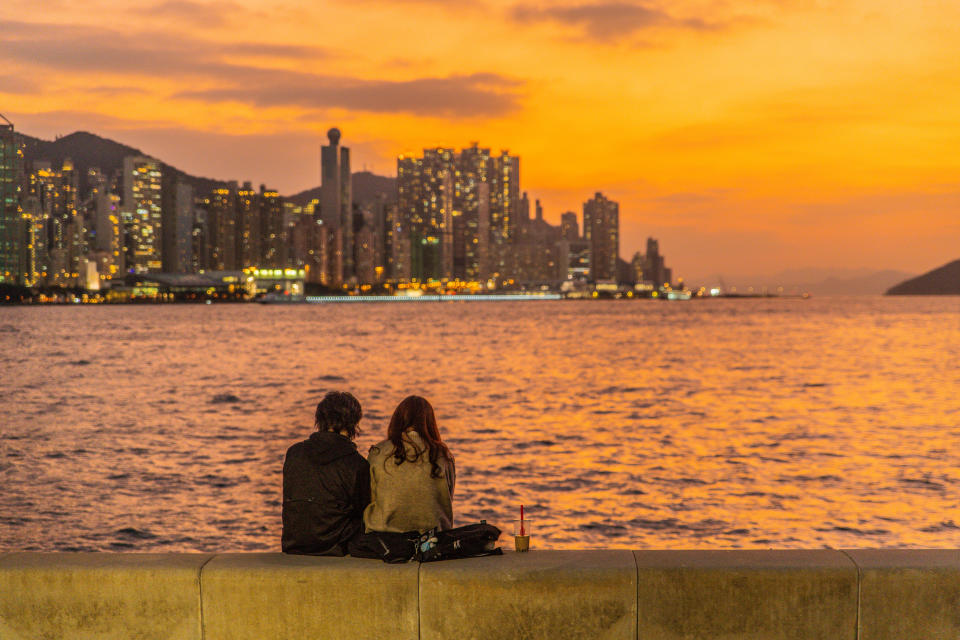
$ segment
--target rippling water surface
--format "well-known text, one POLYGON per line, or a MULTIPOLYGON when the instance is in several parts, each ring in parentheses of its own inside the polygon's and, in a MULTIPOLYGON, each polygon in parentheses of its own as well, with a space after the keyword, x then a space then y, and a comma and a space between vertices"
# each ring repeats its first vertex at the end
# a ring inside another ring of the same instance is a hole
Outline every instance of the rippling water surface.
POLYGON ((382 438, 393 407, 408 393, 430 398, 458 466, 455 512, 458 524, 485 519, 509 532, 521 502, 534 522, 533 545, 543 547, 721 548, 919 546, 960 547, 960 301, 956 298, 884 298, 751 300, 376 304, 284 307, 251 305, 0 308, 0 549, 194 551, 279 549, 281 464, 287 446, 309 435, 315 402, 329 389, 348 389, 364 406, 360 451, 382 438))

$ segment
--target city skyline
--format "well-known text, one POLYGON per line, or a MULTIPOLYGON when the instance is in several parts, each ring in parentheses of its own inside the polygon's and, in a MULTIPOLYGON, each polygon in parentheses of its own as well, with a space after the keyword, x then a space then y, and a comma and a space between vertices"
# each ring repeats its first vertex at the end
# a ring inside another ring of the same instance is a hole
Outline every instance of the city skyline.
POLYGON ((266 183, 288 194, 316 185, 318 146, 331 122, 350 132, 353 167, 391 176, 394 157, 437 143, 466 147, 474 139, 494 142, 525 158, 525 189, 539 197, 551 221, 598 189, 621 204, 622 245, 641 248, 648 234, 660 238, 685 274, 756 273, 806 266, 891 268, 919 272, 957 258, 960 161, 952 151, 958 130, 948 115, 960 98, 953 82, 960 8, 943 3, 908 8, 892 2, 791 3, 681 2, 664 5, 625 3, 570 4, 547 7, 520 2, 475 4, 467 21, 435 2, 333 2, 316 9, 290 2, 267 13, 250 2, 157 1, 134 7, 98 0, 79 9, 65 2, 12 0, 0 8, 1 109, 24 133, 47 138, 82 128, 130 144, 191 173, 266 183), (483 46, 459 46, 471 36, 483 46))
POLYGON ((396 179, 351 173, 351 148, 341 143, 341 132, 336 126, 327 131, 327 144, 321 147, 320 187, 288 199, 261 183, 258 192, 250 181, 217 182, 188 175, 136 149, 82 132, 50 143, 22 136, 7 119, 0 134, 0 283, 23 287, 79 288, 86 291, 110 290, 110 299, 161 295, 250 297, 277 292, 300 295, 305 291, 401 291, 408 287, 457 293, 499 290, 561 292, 570 297, 688 295, 672 291, 672 270, 666 268, 656 240, 648 237, 646 256, 637 250, 629 261, 621 259, 619 204, 598 191, 582 205, 582 225, 573 211, 563 212, 559 226, 546 221, 541 200, 529 196, 522 186, 521 157, 502 149, 498 155, 476 142, 465 148, 426 148, 421 156, 398 156, 396 179), (380 181, 379 187, 362 186, 354 193, 355 177, 380 181))

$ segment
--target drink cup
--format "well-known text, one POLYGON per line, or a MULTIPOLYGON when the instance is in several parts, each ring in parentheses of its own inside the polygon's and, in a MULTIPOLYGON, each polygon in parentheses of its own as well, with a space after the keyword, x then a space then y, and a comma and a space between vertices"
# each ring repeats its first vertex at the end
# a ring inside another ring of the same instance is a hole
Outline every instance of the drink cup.
POLYGON ((518 552, 528 552, 530 543, 531 521, 529 520, 525 519, 521 522, 520 520, 515 520, 514 523, 515 550, 518 552))

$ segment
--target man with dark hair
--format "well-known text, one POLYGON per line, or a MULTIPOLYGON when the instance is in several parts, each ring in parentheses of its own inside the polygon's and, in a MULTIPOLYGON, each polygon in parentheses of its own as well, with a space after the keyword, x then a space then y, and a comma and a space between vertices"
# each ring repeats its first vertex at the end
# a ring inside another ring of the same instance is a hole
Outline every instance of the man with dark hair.
POLYGON ((327 393, 317 406, 315 417, 316 431, 305 441, 295 444, 288 449, 283 468, 282 549, 284 553, 345 556, 349 541, 363 532, 362 514, 370 499, 370 476, 368 463, 358 452, 354 441, 362 414, 360 404, 354 396, 346 392, 331 391, 327 393))

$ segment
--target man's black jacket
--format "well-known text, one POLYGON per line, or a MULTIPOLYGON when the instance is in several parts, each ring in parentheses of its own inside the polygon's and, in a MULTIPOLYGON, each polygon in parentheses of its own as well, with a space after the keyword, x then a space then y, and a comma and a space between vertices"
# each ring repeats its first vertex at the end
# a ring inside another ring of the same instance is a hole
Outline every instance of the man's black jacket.
POLYGON ((336 432, 313 432, 308 440, 295 444, 288 449, 283 467, 282 550, 287 553, 319 555, 346 555, 348 542, 363 531, 362 514, 370 499, 370 476, 368 463, 358 452, 355 444, 348 438, 336 432))

